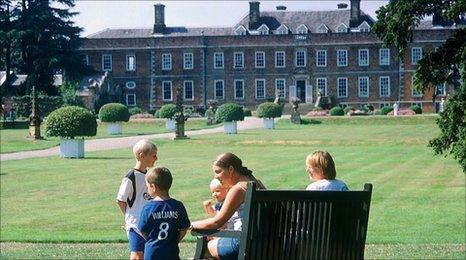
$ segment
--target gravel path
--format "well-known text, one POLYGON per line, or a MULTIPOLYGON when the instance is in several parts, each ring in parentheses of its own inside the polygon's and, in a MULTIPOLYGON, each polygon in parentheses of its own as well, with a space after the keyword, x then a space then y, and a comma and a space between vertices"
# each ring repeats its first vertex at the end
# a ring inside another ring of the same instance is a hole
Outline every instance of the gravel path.
MULTIPOLYGON (((174 137, 174 133, 160 133, 162 134, 142 135, 125 137, 109 138, 99 139, 85 140, 85 152, 117 149, 131 147, 138 141, 145 138, 150 139, 170 139, 174 137)), ((39 150, 18 152, 3 154, 0 155, 0 161, 13 160, 17 160, 29 158, 43 157, 59 155, 59 147, 58 146, 47 149, 39 150)), ((262 120, 255 117, 246 117, 244 121, 238 122, 238 130, 252 129, 262 127, 262 120)), ((189 131, 185 131, 187 136, 193 136, 217 133, 223 132, 223 126, 215 128, 205 129, 189 131)))

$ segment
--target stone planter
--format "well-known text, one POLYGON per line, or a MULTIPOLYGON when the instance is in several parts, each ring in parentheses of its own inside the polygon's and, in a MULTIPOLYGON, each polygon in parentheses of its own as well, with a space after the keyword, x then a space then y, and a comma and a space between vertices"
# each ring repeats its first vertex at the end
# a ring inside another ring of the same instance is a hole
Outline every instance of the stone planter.
POLYGON ((111 122, 113 123, 108 123, 107 128, 107 133, 111 135, 120 135, 122 132, 122 123, 120 122, 111 122))
POLYGON ((60 156, 66 158, 83 158, 84 156, 84 139, 61 139, 60 142, 60 156))
POLYGON ((275 127, 274 118, 263 118, 263 127, 267 129, 274 129, 275 127))
POLYGON ((174 131, 176 128, 175 120, 171 119, 166 119, 165 123, 166 129, 166 130, 170 131, 174 131))
POLYGON ((224 122, 224 133, 227 134, 236 134, 237 132, 237 122, 235 121, 231 122, 224 122))

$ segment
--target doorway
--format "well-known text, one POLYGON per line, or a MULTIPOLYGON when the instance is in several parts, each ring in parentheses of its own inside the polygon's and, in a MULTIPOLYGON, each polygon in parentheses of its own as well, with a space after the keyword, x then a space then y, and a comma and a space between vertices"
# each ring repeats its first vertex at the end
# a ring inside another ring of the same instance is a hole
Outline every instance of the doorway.
POLYGON ((307 102, 306 101, 306 80, 296 80, 296 97, 298 97, 301 101, 303 103, 307 102))

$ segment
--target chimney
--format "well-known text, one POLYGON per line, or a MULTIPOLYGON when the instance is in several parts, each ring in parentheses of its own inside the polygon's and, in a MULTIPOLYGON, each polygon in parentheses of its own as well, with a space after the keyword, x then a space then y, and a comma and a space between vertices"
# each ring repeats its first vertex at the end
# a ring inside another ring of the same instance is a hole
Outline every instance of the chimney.
POLYGON ((338 9, 345 9, 349 6, 345 3, 341 3, 337 4, 338 9))
POLYGON ((153 33, 156 34, 164 34, 166 26, 165 27, 164 16, 164 10, 165 6, 162 4, 155 4, 154 7, 154 22, 153 33))
POLYGON ((260 14, 259 7, 260 3, 256 1, 251 1, 253 2, 249 2, 250 7, 249 14, 249 29, 257 29, 257 28, 259 25, 260 14))
POLYGON ((351 6, 350 11, 350 27, 356 27, 360 25, 360 0, 351 0, 350 2, 351 6))
POLYGON ((285 11, 287 7, 283 5, 278 5, 280 6, 276 6, 276 10, 279 11, 285 11))

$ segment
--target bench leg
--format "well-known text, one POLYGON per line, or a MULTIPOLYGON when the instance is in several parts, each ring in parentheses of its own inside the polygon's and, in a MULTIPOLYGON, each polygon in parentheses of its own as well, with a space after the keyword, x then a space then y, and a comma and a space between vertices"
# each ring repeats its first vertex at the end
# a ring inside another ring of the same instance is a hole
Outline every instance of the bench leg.
POLYGON ((200 259, 204 259, 205 249, 206 251, 207 245, 207 237, 203 236, 204 237, 197 237, 196 247, 195 254, 193 258, 195 260, 200 259))

